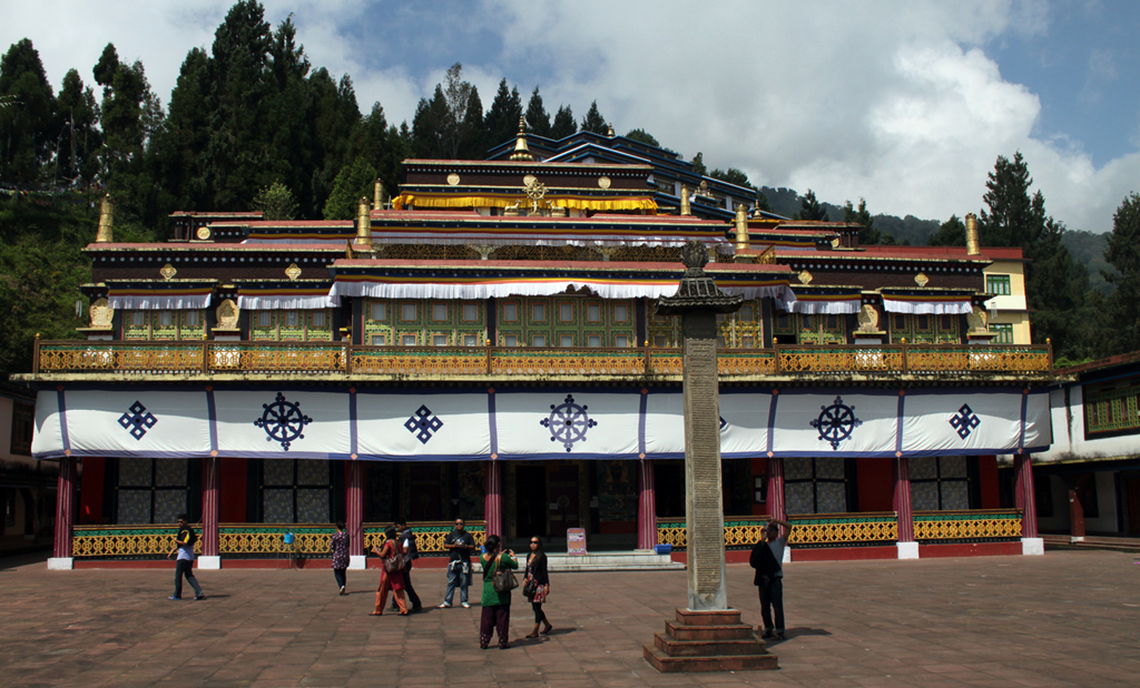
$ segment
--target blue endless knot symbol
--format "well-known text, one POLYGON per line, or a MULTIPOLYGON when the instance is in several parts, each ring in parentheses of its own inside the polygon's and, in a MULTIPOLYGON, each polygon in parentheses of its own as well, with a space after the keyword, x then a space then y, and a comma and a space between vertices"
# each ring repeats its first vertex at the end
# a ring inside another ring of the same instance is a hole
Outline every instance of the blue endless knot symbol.
POLYGON ((301 412, 299 402, 287 402, 283 393, 278 392, 274 402, 269 404, 263 404, 264 411, 262 417, 254 421, 254 425, 265 430, 267 434, 267 441, 279 441, 284 451, 288 450, 294 440, 304 439, 303 429, 305 425, 312 423, 312 419, 301 412))
POLYGON ((444 424, 437 416, 433 416, 432 411, 422 404, 421 407, 404 423, 404 427, 413 433, 417 433, 417 438, 422 444, 426 444, 432 437, 434 432, 437 432, 444 424))
POLYGON ((966 438, 971 434, 972 430, 978 427, 981 423, 980 419, 966 403, 948 421, 962 439, 966 438))
POLYGON ((828 406, 821 406, 821 412, 817 419, 810 421, 810 425, 816 428, 819 432, 819 439, 830 443, 833 450, 837 450, 840 443, 850 437, 854 429, 862 424, 861 420, 854 416, 854 405, 844 405, 840 396, 837 396, 833 404, 828 406))
POLYGON ((576 442, 585 441, 588 429, 597 425, 597 421, 590 419, 586 412, 588 406, 574 403, 573 396, 568 393, 563 404, 558 405, 550 404, 551 412, 549 417, 541 420, 540 424, 551 429, 551 442, 558 441, 562 442, 566 452, 570 452, 576 442))
POLYGON ((141 440, 146 433, 148 429, 152 428, 157 422, 157 418, 152 414, 147 411, 146 407, 137 401, 128 408, 129 413, 125 413, 117 420, 124 429, 128 429, 130 434, 137 440, 141 440))
POLYGON ((728 423, 723 417, 719 417, 719 429, 723 431, 728 425, 728 423))

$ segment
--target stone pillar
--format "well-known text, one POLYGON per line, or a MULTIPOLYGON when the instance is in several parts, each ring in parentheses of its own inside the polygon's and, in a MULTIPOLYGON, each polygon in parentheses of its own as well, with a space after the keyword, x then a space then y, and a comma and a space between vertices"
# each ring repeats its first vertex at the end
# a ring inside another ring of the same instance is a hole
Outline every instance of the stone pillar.
POLYGON ((657 543, 656 506, 653 459, 640 459, 638 465, 638 540, 637 549, 652 550, 657 543))
POLYGON ((77 475, 76 458, 66 455, 60 461, 57 482, 57 494, 52 557, 48 561, 48 570, 67 570, 73 568, 72 547, 72 528, 74 524, 75 492, 77 475))
POLYGON ((198 559, 198 567, 202 569, 220 569, 219 534, 219 487, 220 483, 219 472, 219 458, 212 456, 203 459, 202 510, 202 554, 198 559))
POLYGON ((688 609, 692 611, 728 610, 724 542, 724 530, 720 444, 719 377, 717 365, 717 313, 732 313, 740 308, 744 297, 724 294, 703 270, 709 259, 707 249, 700 242, 692 241, 681 249, 681 257, 687 269, 674 296, 658 299, 657 314, 681 316, 685 448, 688 609))
POLYGON ((907 457, 897 456, 894 462, 894 490, 892 500, 892 506, 896 513, 898 530, 897 545, 899 559, 919 559, 918 544, 915 540, 909 474, 909 461, 907 457))
POLYGON ((1022 511, 1022 532, 1023 554, 1044 554, 1043 541, 1038 534, 1034 487, 1030 454, 1016 454, 1014 458, 1016 507, 1022 511))
POLYGON ((354 460, 347 463, 346 498, 346 530, 350 539, 350 554, 349 569, 366 569, 366 556, 363 552, 365 544, 364 535, 364 506, 365 466, 363 462, 354 460))
POLYGON ((485 498, 485 535, 498 535, 502 538, 502 499, 501 495, 502 473, 502 464, 496 460, 486 461, 485 498))

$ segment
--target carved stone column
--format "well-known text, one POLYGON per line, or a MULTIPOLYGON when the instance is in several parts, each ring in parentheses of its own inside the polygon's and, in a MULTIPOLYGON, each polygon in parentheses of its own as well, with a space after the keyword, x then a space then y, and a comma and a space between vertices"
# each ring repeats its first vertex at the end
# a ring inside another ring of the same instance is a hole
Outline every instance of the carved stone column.
POLYGON ((219 459, 215 457, 206 457, 203 461, 202 508, 202 555, 198 560, 198 567, 202 569, 220 569, 219 536, 219 459))
POLYGON ((1016 454, 1014 458, 1015 482, 1015 495, 1016 507, 1022 511, 1022 534, 1023 554, 1044 554, 1043 542, 1038 533, 1033 475, 1030 454, 1016 454))
POLYGON ((661 298, 657 305, 657 314, 682 316, 683 397, 685 442, 688 610, 728 610, 725 566, 719 408, 719 378, 717 366, 717 313, 732 313, 740 308, 744 297, 724 294, 702 268, 708 261, 708 252, 701 243, 693 241, 682 248, 682 259, 687 269, 674 296, 661 298))
POLYGON ((502 535, 502 498, 501 494, 502 476, 502 464, 496 460, 486 461, 485 500, 485 513, 486 535, 502 535))
POLYGON ((75 492, 77 473, 75 457, 65 456, 60 461, 57 482, 57 495, 52 557, 48 561, 48 568, 61 570, 73 568, 72 549, 72 528, 74 524, 75 492))
POLYGON ((354 460, 347 463, 346 490, 346 529, 350 539, 350 554, 349 569, 366 569, 366 555, 362 554, 364 550, 364 517, 363 512, 364 504, 365 466, 363 462, 354 460))
POLYGON ((640 459, 638 463, 638 520, 637 524, 638 540, 637 549, 652 550, 657 543, 656 512, 656 505, 653 461, 649 459, 640 459))
POLYGON ((706 248, 695 240, 682 248, 681 255, 687 269, 676 295, 659 299, 656 312, 663 315, 679 315, 682 319, 683 397, 685 440, 688 608, 676 610, 676 620, 666 622, 666 632, 655 636, 653 645, 643 646, 644 658, 659 671, 731 671, 779 668, 776 656, 770 655, 750 624, 741 623, 741 611, 729 609, 727 597, 720 443, 719 382, 717 363, 717 313, 730 313, 740 309, 744 297, 724 294, 702 270, 709 258, 706 248), (728 645, 725 640, 739 641, 728 645))
POLYGON ((914 538, 913 513, 911 499, 909 471, 909 461, 907 457, 900 456, 895 458, 894 467, 894 490, 892 500, 892 506, 896 513, 898 530, 897 545, 899 559, 918 559, 918 544, 914 538))

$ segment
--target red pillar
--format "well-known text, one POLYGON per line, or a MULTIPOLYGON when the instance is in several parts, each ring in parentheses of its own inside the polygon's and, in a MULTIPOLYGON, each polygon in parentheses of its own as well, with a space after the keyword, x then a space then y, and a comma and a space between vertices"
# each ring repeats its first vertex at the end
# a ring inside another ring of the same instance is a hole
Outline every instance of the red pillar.
POLYGON ((782 458, 776 457, 768 457, 768 475, 767 500, 769 515, 780 520, 787 520, 784 493, 784 467, 782 458))
POLYGON ((502 463, 496 460, 486 461, 485 502, 485 513, 486 535, 498 535, 502 538, 502 512, 501 481, 502 463))
POLYGON ((203 459, 202 510, 202 556, 207 557, 219 557, 219 461, 216 455, 203 459))
POLYGON ((360 553, 364 548, 363 510, 364 506, 363 501, 365 474, 365 467, 362 461, 349 461, 347 466, 346 495, 346 529, 350 538, 350 551, 360 553))
POLYGON ((892 501, 892 506, 897 515, 898 523, 898 542, 914 542, 913 513, 912 509, 909 474, 909 458, 900 456, 895 459, 894 466, 894 491, 892 501))
POLYGON ((1071 541, 1082 541, 1086 533, 1085 529, 1084 510, 1081 498, 1081 491, 1089 477, 1089 474, 1082 474, 1074 478, 1066 477, 1065 481, 1068 491, 1070 509, 1071 541))
POLYGON ((53 541, 53 559, 70 559, 72 555, 72 528, 74 523, 75 487, 77 473, 75 457, 65 456, 60 461, 57 482, 57 493, 54 536, 53 541))
POLYGON ((1021 510, 1023 515, 1022 538, 1038 538, 1038 533, 1033 476, 1030 455, 1026 454, 1019 454, 1014 456, 1016 507, 1021 510))
POLYGON ((638 509, 638 549, 653 549, 657 542, 655 487, 653 461, 649 459, 640 459, 638 467, 638 490, 639 494, 638 509))

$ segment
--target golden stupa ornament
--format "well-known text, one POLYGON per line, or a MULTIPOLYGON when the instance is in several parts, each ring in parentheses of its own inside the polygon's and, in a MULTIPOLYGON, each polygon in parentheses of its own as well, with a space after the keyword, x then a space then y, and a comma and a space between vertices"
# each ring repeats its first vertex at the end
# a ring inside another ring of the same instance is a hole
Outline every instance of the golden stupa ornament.
POLYGON ((526 137, 526 131, 525 116, 520 115, 519 122, 519 131, 516 138, 516 144, 515 149, 509 159, 512 161, 535 161, 535 157, 529 150, 526 137))

